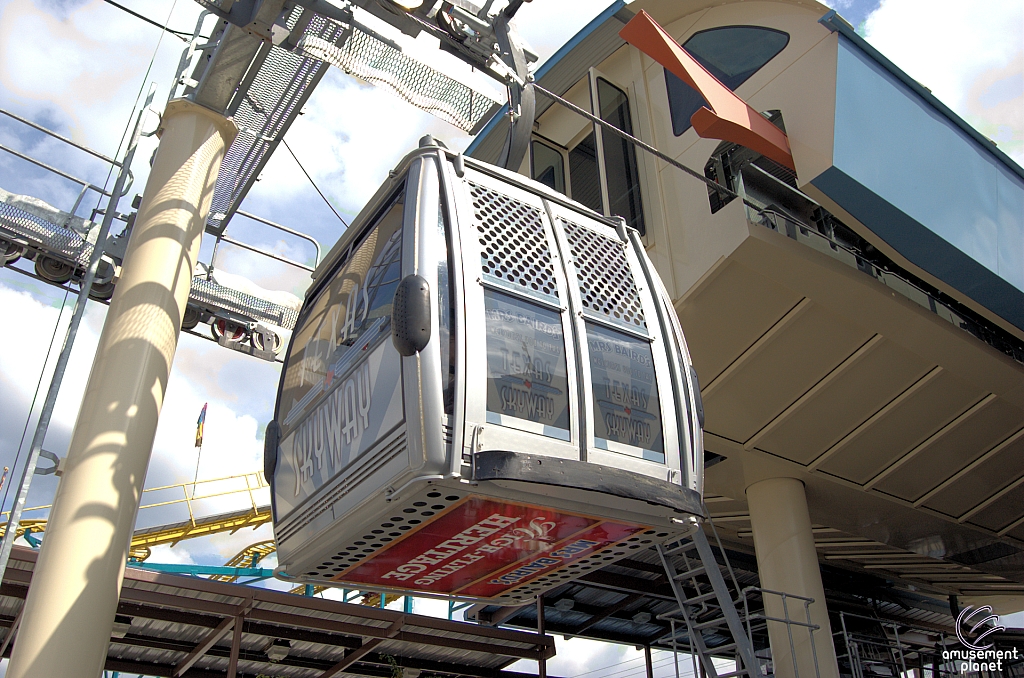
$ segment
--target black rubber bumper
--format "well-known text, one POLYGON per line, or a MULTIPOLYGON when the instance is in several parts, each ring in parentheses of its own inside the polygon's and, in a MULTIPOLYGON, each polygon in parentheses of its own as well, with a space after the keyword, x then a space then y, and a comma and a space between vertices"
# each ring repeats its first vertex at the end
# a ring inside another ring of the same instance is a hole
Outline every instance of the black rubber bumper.
POLYGON ((625 470, 579 461, 506 451, 481 451, 474 454, 474 481, 517 481, 594 492, 672 509, 680 513, 703 516, 701 496, 696 491, 662 480, 625 470))

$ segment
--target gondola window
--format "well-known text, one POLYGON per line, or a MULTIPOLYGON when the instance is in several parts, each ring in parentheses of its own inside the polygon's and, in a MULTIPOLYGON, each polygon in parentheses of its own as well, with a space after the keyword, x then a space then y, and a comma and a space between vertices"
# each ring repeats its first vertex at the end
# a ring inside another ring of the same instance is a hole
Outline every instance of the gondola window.
POLYGON ((543 425, 543 434, 564 440, 569 440, 569 400, 566 358, 561 318, 558 313, 509 295, 485 290, 487 349, 487 400, 488 420, 502 425, 510 417, 543 425))
POLYGON ((659 401, 652 350, 649 342, 593 323, 587 323, 595 417, 595 440, 598 447, 623 452, 661 463, 665 462, 664 445, 659 401))

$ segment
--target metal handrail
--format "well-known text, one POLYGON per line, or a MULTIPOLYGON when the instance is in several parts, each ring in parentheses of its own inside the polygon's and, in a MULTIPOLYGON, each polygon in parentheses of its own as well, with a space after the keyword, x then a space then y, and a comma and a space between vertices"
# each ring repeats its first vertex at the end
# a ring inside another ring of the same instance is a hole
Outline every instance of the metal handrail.
POLYGON ((311 243, 316 248, 316 253, 313 267, 261 249, 243 242, 231 238, 226 235, 226 227, 221 231, 215 234, 215 241, 207 273, 207 280, 212 278, 220 243, 224 242, 312 273, 320 263, 321 255, 321 247, 318 241, 311 236, 269 220, 237 209, 235 213, 263 224, 305 240, 311 243))
POLYGON ((745 614, 748 624, 748 634, 750 620, 757 619, 785 624, 789 641, 795 677, 799 678, 799 671, 792 628, 794 625, 807 628, 812 654, 815 676, 820 676, 820 670, 814 638, 814 632, 820 630, 820 625, 811 622, 810 606, 815 600, 809 597, 757 587, 745 587, 742 592, 745 614), (779 596, 782 600, 784 617, 780 618, 767 615, 767 610, 762 614, 750 614, 748 603, 750 593, 757 593, 762 596, 762 600, 766 602, 764 594, 779 596), (806 621, 804 622, 791 618, 788 608, 788 599, 795 599, 803 602, 806 621))
MULTIPOLYGON (((259 248, 231 238, 223 234, 216 237, 218 242, 222 241, 281 262, 311 272, 315 271, 315 268, 260 249, 259 248)), ((211 259, 211 271, 213 262, 211 259)))
POLYGON ((81 179, 33 158, 19 151, 0 144, 0 149, 49 171, 78 184, 84 187, 95 191, 106 197, 110 197, 111 193, 91 183, 81 179))
POLYGON ((269 220, 241 210, 236 210, 236 214, 240 215, 258 222, 308 241, 316 248, 316 255, 314 263, 314 267, 319 265, 322 256, 321 247, 318 241, 311 236, 269 220))
MULTIPOLYGON (((192 482, 187 482, 148 488, 143 489, 143 494, 162 491, 181 490, 183 497, 141 505, 139 510, 159 507, 186 504, 192 524, 196 523, 192 503, 197 501, 238 494, 247 493, 253 510, 258 512, 259 508, 253 492, 270 487, 262 471, 254 472, 192 482), (225 482, 240 479, 245 481, 245 487, 204 494, 197 494, 196 490, 199 486, 225 482)), ((52 504, 48 504, 24 509, 23 513, 46 510, 52 508, 52 504)), ((30 519, 19 522, 19 526, 30 522, 34 525, 43 519, 30 519)), ((10 511, 0 512, 0 518, 6 518, 10 516, 10 511)))
POLYGON ((18 115, 4 109, 0 108, 0 113, 8 116, 28 126, 98 158, 118 168, 121 168, 121 163, 98 152, 61 135, 18 115))
MULTIPOLYGON (((832 635, 842 634, 846 652, 845 657, 849 659, 854 678, 864 678, 864 673, 860 648, 874 648, 886 650, 893 655, 889 660, 867 657, 869 661, 883 664, 891 667, 894 671, 906 673, 906 656, 908 652, 928 656, 940 657, 946 641, 945 633, 939 632, 940 643, 933 645, 923 642, 900 640, 899 626, 904 628, 904 639, 907 631, 919 631, 928 635, 936 635, 935 630, 919 629, 907 623, 841 611, 840 615, 841 629, 832 635), (847 618, 863 620, 878 624, 885 632, 892 631, 893 637, 880 638, 848 630, 846 622, 847 618)), ((960 675, 957 671, 945 668, 947 664, 936 665, 936 677, 960 675)))

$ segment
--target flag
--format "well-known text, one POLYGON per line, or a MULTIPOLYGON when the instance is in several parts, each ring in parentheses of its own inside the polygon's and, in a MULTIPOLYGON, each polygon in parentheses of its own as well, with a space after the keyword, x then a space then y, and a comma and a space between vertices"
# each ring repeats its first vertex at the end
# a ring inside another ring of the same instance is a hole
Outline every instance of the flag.
POLYGON ((197 424, 195 443, 195 447, 202 448, 204 425, 208 403, 205 402, 198 419, 197 424))

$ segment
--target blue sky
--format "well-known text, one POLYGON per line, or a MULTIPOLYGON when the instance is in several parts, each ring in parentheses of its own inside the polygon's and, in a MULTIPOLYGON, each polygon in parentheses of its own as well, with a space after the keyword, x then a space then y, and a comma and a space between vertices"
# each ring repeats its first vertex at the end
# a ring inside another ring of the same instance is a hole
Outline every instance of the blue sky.
MULTIPOLYGON (((158 82, 158 101, 164 101, 183 43, 99 0, 0 0, 0 106, 110 155, 115 155, 144 82, 158 82)), ((951 0, 834 0, 834 6, 876 47, 1020 162, 1024 161, 1024 4, 1019 0, 989 0, 982 4, 951 0)), ((214 478, 261 467, 262 431, 272 412, 279 368, 219 348, 211 342, 183 335, 165 402, 147 486, 189 481, 195 472, 194 425, 203 402, 210 402, 200 478, 214 478)), ((385 93, 331 70, 287 136, 289 144, 342 215, 351 219, 401 156, 427 131, 461 149, 470 141, 463 133, 385 93)), ((45 357, 59 316, 66 320, 71 307, 63 292, 4 269, 0 273, 0 304, 14 344, 0 354, 0 465, 12 466, 26 427, 25 447, 35 426, 30 404, 41 375, 46 389, 45 357)), ((277 152, 243 205, 243 209, 313 234, 327 249, 344 229, 286 152, 277 152)), ((532 0, 519 13, 520 32, 544 60, 607 5, 609 0, 532 0)), ((63 456, 66 451, 106 307, 90 304, 45 447, 63 456)), ((22 150, 101 186, 109 179, 103 163, 0 116, 0 144, 22 150)), ((615 678, 627 678, 638 665, 636 653, 630 648, 560 641, 560 656, 551 669, 553 674, 571 675, 624 661, 631 662, 587 675, 597 678, 622 670, 615 678)), ((35 196, 68 210, 77 191, 69 182, 51 178, 0 152, 0 189, 35 196)), ((251 278, 261 285, 302 295, 309 275, 225 245, 217 263, 225 270, 251 278)), ((158 549, 154 561, 220 564, 247 544, 272 536, 264 530, 184 543, 173 549, 158 549)), ((310 247, 238 217, 228 231, 235 237, 301 261, 312 262, 310 247)), ((176 29, 191 30, 201 8, 191 0, 120 0, 124 5, 176 29)), ((36 478, 28 504, 48 504, 57 482, 52 475, 36 478)), ((139 193, 155 140, 144 140, 136 167, 139 193)), ((161 522, 167 514, 140 515, 140 523, 161 522)))

